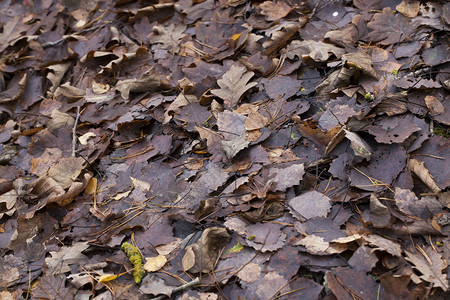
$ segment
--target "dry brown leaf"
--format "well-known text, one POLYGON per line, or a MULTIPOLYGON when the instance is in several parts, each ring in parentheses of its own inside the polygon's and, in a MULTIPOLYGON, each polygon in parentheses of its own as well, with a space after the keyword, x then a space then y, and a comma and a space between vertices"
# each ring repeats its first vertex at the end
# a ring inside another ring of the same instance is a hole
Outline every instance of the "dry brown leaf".
POLYGON ((274 175, 273 179, 274 181, 271 187, 271 191, 286 191, 286 189, 299 184, 302 179, 305 172, 303 164, 295 164, 285 168, 272 168, 270 171, 270 175, 274 175))
POLYGON ((345 137, 351 141, 350 147, 354 150, 355 155, 357 155, 364 158, 368 158, 372 155, 373 151, 369 145, 356 133, 344 129, 345 133, 345 137))
POLYGON ((279 20, 289 14, 293 9, 293 8, 288 5, 284 2, 283 1, 279 1, 276 3, 272 1, 266 1, 259 5, 262 11, 261 13, 266 16, 266 20, 271 21, 279 20))
POLYGON ((418 15, 420 8, 420 1, 410 0, 403 0, 401 3, 396 6, 396 10, 400 12, 402 14, 407 17, 412 18, 416 17, 418 15))
POLYGON ((309 235, 296 242, 295 241, 295 245, 300 245, 305 247, 308 251, 309 252, 313 254, 332 254, 341 253, 347 250, 347 247, 339 249, 334 247, 329 243, 324 241, 324 238, 314 235, 309 235))
POLYGON ((221 141, 222 147, 226 155, 230 160, 236 156, 240 151, 246 148, 247 148, 250 143, 251 142, 246 139, 246 133, 243 133, 238 137, 234 139, 230 140, 223 140, 221 141))
POLYGON ((153 31, 158 34, 153 36, 149 38, 149 42, 153 44, 154 43, 161 43, 163 49, 171 49, 171 53, 176 53, 180 50, 180 46, 182 39, 187 35, 183 33, 186 29, 186 26, 182 24, 170 24, 167 26, 160 26, 158 25, 153 27, 153 31))
POLYGON ((429 189, 434 193, 439 193, 441 190, 437 185, 429 171, 425 166, 425 162, 419 162, 418 160, 414 159, 410 159, 408 163, 409 168, 411 172, 421 179, 422 182, 426 184, 429 189))
POLYGON ((410 252, 405 249, 406 258, 404 258, 414 264, 415 267, 422 275, 419 277, 423 280, 434 284, 434 287, 440 287, 446 292, 449 288, 449 284, 445 270, 448 266, 446 260, 435 250, 431 246, 420 249, 423 251, 416 250, 418 251, 410 252))
POLYGON ((352 53, 343 54, 342 57, 342 61, 348 65, 349 66, 353 66, 361 70, 366 74, 378 79, 377 75, 373 67, 373 64, 371 56, 363 52, 354 52, 352 53))
POLYGON ((263 43, 263 47, 266 49, 263 52, 263 54, 268 55, 275 53, 275 52, 283 47, 291 38, 293 36, 298 32, 298 28, 297 24, 288 24, 283 26, 283 28, 273 33, 270 40, 263 43))
POLYGON ((243 267, 237 274, 237 277, 243 281, 247 283, 254 283, 261 273, 261 267, 257 264, 253 263, 249 263, 243 267))
POLYGON ((381 203, 377 197, 372 193, 370 196, 370 215, 369 219, 372 224, 375 228, 382 228, 386 227, 390 225, 391 215, 389 211, 389 208, 381 203))
POLYGON ((356 72, 356 68, 354 67, 347 68, 346 66, 342 66, 342 68, 335 71, 330 74, 321 84, 316 87, 316 93, 321 96, 323 96, 330 92, 337 92, 341 88, 346 87, 350 82, 351 78, 354 74, 356 72))
POLYGON ((116 90, 120 92, 123 99, 129 99, 130 93, 133 92, 139 92, 156 91, 161 88, 169 86, 168 82, 160 75, 155 73, 148 73, 150 74, 145 74, 138 78, 122 80, 117 81, 116 90))
POLYGON ((245 121, 245 129, 249 131, 258 129, 262 128, 266 126, 268 122, 267 118, 261 114, 255 111, 250 111, 245 121))
POLYGON ((211 160, 212 162, 225 161, 223 162, 227 161, 227 157, 222 147, 223 136, 216 132, 210 129, 198 126, 196 126, 196 129, 199 133, 201 138, 206 140, 208 151, 211 155, 212 153, 211 160))
POLYGON ((207 273, 213 270, 215 266, 220 250, 229 242, 230 236, 225 228, 219 227, 211 227, 204 230, 199 240, 195 244, 189 245, 186 249, 186 253, 182 260, 183 270, 193 273, 198 273, 200 272, 207 273))
POLYGON ((19 99, 19 97, 23 94, 27 80, 27 73, 25 72, 22 74, 18 74, 10 81, 6 90, 0 91, 0 104, 10 102, 19 99))
POLYGON ((15 205, 18 198, 18 196, 17 192, 13 189, 1 195, 0 196, 0 217, 1 219, 4 215, 11 216, 12 216, 16 210, 15 205))
POLYGON ((325 43, 320 41, 308 40, 300 41, 296 40, 287 46, 287 58, 293 59, 297 56, 300 58, 306 58, 308 57, 315 61, 319 62, 323 62, 328 60, 333 53, 338 59, 347 51, 343 49, 330 44, 325 43))
POLYGON ((443 105, 435 96, 427 95, 425 98, 425 102, 427 107, 432 115, 439 115, 444 113, 445 111, 445 109, 443 105))
POLYGON ((224 100, 227 105, 231 108, 235 108, 239 102, 245 92, 249 89, 253 87, 258 84, 255 82, 248 82, 254 74, 254 72, 246 72, 246 67, 241 67, 237 65, 232 65, 230 69, 217 82, 221 89, 214 89, 210 92, 224 100))

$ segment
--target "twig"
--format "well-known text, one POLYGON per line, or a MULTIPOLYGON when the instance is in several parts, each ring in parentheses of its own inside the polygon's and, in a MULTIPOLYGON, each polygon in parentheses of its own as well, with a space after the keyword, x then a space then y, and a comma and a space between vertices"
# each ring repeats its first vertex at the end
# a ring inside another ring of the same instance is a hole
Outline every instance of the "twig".
MULTIPOLYGON (((173 289, 171 293, 173 296, 173 294, 178 292, 183 291, 189 288, 200 284, 200 278, 198 277, 193 280, 185 284, 180 286, 173 289)), ((161 295, 151 299, 154 300, 162 300, 168 297, 169 296, 163 295, 161 295)))
POLYGON ((77 114, 73 128, 72 132, 73 136, 72 141, 72 157, 75 157, 76 151, 76 144, 77 138, 76 133, 76 129, 80 115, 80 106, 77 106, 77 114))
POLYGON ((85 29, 82 30, 77 33, 70 35, 66 36, 62 38, 52 42, 48 42, 41 44, 42 48, 47 48, 58 45, 59 44, 64 41, 69 37, 75 37, 80 34, 88 32, 93 31, 102 27, 110 23, 109 21, 109 23, 100 25, 85 29))

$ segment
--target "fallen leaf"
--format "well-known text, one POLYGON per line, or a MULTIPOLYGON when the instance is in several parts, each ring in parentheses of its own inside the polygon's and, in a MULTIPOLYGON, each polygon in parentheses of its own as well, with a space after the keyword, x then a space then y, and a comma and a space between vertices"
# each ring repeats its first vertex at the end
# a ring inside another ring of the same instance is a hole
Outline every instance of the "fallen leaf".
POLYGON ((315 61, 319 62, 323 62, 328 60, 333 53, 339 60, 345 52, 345 50, 336 46, 319 41, 310 40, 306 40, 302 41, 294 40, 287 48, 287 58, 293 59, 297 56, 300 58, 310 58, 315 61))
POLYGON ((284 17, 290 13, 293 9, 293 8, 288 5, 284 2, 283 1, 279 1, 276 3, 272 1, 266 1, 262 3, 261 3, 259 7, 261 8, 261 13, 267 17, 265 18, 269 21, 273 21, 278 20, 284 17))
POLYGON ((425 102, 427 106, 427 107, 432 115, 436 115, 443 114, 445 110, 444 106, 442 104, 437 98, 433 96, 427 95, 425 98, 425 102))
POLYGON ((412 18, 416 17, 418 15, 420 8, 420 1, 404 0, 401 3, 396 6, 396 10, 403 14, 403 15, 407 17, 412 18))
POLYGON ((286 24, 281 27, 281 29, 276 31, 272 33, 270 40, 263 42, 263 46, 265 49, 263 52, 264 55, 269 55, 274 53, 283 47, 298 31, 298 25, 293 23, 289 23, 291 24, 286 24))
POLYGON ((441 287, 445 291, 449 290, 449 285, 446 274, 444 271, 447 267, 447 263, 445 259, 443 259, 441 255, 430 246, 419 249, 422 251, 416 251, 412 252, 405 250, 406 260, 414 264, 416 270, 418 270, 422 275, 418 276, 422 279, 428 282, 432 283, 437 287, 441 287))
POLYGON ((425 183, 430 190, 434 193, 437 193, 441 191, 441 190, 437 185, 434 180, 427 168, 425 166, 424 162, 419 162, 418 160, 414 159, 410 159, 408 165, 411 172, 415 174, 421 181, 425 183))
POLYGON ((182 260, 183 270, 193 273, 208 273, 214 269, 220 250, 229 242, 230 236, 225 228, 219 227, 211 227, 204 230, 200 238, 196 243, 191 245, 186 248, 186 252, 182 260))
POLYGON ((302 218, 308 219, 327 215, 331 208, 331 203, 330 198, 316 191, 310 191, 304 193, 299 196, 293 198, 288 201, 289 206, 294 217, 298 218, 299 214, 302 218))
POLYGON ((224 74, 222 78, 217 81, 218 85, 222 88, 211 90, 211 93, 219 97, 224 100, 227 105, 231 108, 235 108, 246 91, 251 88, 257 84, 256 82, 248 82, 253 76, 255 72, 246 72, 246 67, 241 67, 237 65, 232 65, 228 71, 224 74))
POLYGON ((237 277, 241 280, 247 283, 251 283, 255 282, 260 275, 261 271, 261 267, 257 264, 253 263, 250 263, 246 265, 237 273, 237 277))
POLYGON ((167 259, 164 255, 159 255, 155 257, 150 257, 146 258, 146 262, 144 265, 144 269, 148 272, 155 272, 159 270, 166 264, 168 260, 167 259))
POLYGON ((79 265, 84 261, 87 261, 88 257, 81 253, 81 252, 89 247, 88 242, 78 242, 70 246, 65 246, 61 247, 58 251, 50 251, 51 257, 45 258, 45 264, 49 269, 51 274, 61 274, 67 272, 71 270, 70 265, 76 264, 79 265))
POLYGON ((108 282, 114 280, 119 276, 115 274, 104 274, 102 275, 97 279, 99 283, 106 282, 108 282))

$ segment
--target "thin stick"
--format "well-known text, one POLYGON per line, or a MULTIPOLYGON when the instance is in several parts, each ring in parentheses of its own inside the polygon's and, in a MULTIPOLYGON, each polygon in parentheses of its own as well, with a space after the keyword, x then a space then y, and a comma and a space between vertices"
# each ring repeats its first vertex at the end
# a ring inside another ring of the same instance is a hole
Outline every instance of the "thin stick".
POLYGON ((76 153, 76 144, 77 142, 76 129, 80 115, 80 106, 77 106, 77 113, 75 121, 72 132, 73 136, 72 143, 72 157, 75 157, 76 153))
MULTIPOLYGON (((178 287, 174 288, 171 292, 172 295, 180 291, 183 291, 189 288, 200 284, 200 278, 198 277, 193 280, 185 284, 178 287)), ((169 297, 165 295, 161 295, 151 299, 154 300, 162 300, 166 298, 168 298, 169 297)))

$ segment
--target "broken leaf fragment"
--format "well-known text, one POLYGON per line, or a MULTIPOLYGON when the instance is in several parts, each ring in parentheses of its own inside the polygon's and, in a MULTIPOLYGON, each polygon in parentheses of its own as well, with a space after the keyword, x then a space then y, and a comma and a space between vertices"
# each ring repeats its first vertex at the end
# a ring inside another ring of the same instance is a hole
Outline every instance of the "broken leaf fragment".
POLYGON ((351 143, 350 146, 353 150, 355 154, 356 155, 364 158, 368 158, 372 155, 373 151, 371 148, 358 134, 345 129, 344 128, 345 133, 345 137, 350 140, 351 143))

